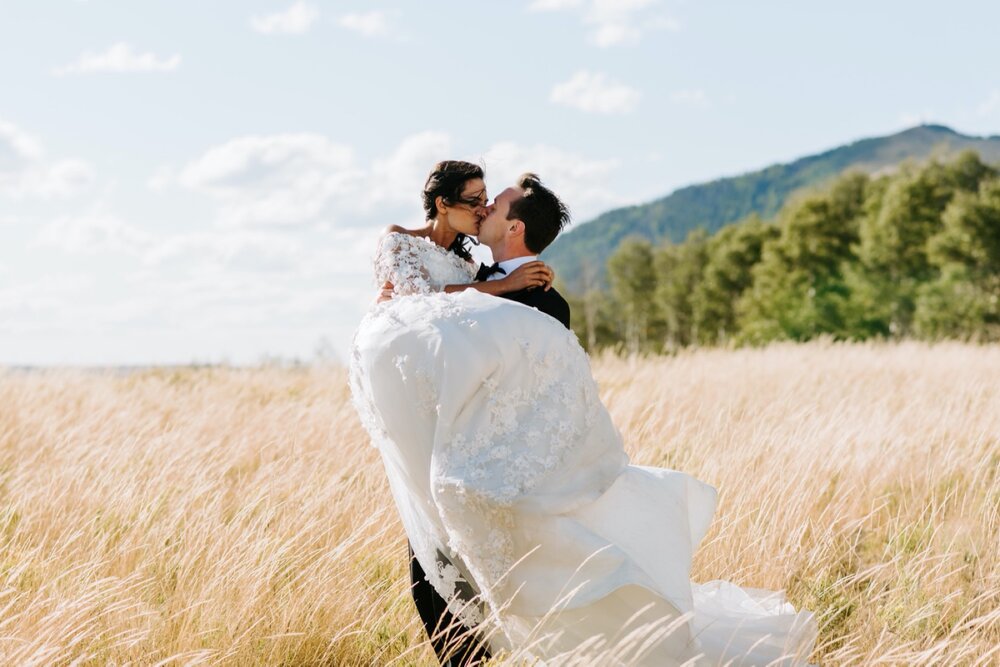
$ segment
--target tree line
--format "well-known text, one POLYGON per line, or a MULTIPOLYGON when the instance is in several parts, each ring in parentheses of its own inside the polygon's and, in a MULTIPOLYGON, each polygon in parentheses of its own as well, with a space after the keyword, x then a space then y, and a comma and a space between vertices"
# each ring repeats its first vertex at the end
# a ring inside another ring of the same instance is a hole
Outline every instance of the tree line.
POLYGON ((574 329, 587 350, 615 346, 629 352, 664 352, 691 345, 754 345, 780 340, 805 341, 822 335, 844 340, 919 338, 933 340, 945 338, 984 341, 1000 341, 1000 172, 968 150, 950 162, 904 163, 892 174, 845 173, 825 190, 803 194, 787 202, 771 222, 752 215, 711 235, 697 228, 682 242, 655 246, 641 238, 627 238, 607 260, 608 287, 594 287, 569 298, 574 314, 574 329))

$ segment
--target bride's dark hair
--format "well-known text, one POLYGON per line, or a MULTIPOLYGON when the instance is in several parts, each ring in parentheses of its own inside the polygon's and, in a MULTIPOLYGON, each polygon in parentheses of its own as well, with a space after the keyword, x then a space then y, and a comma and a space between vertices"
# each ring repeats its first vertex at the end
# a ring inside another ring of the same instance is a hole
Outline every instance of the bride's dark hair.
MULTIPOLYGON (((426 180, 422 195, 424 209, 428 220, 437 219, 436 199, 440 195, 446 204, 451 205, 462 203, 461 194, 465 183, 470 180, 484 177, 483 168, 473 163, 456 160, 448 160, 437 163, 426 180)), ((478 245, 476 240, 460 232, 448 250, 467 260, 473 259, 466 243, 478 245)))

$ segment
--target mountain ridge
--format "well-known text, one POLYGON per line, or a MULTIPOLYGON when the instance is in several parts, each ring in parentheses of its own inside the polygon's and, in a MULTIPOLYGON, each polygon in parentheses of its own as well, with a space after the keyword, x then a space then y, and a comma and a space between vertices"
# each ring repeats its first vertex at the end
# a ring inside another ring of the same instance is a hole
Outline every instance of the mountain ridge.
POLYGON ((543 254, 543 259, 551 264, 568 291, 577 293, 603 283, 607 259, 624 237, 641 236, 655 243, 665 241, 680 242, 693 229, 703 226, 710 234, 753 213, 765 219, 773 217, 794 193, 820 187, 845 171, 853 169, 874 173, 894 168, 906 160, 923 161, 933 158, 944 159, 966 149, 976 150, 985 162, 1000 163, 1000 135, 978 136, 962 134, 947 126, 936 124, 922 124, 890 135, 864 138, 786 163, 775 163, 758 170, 681 187, 654 201, 611 210, 562 234, 543 254))

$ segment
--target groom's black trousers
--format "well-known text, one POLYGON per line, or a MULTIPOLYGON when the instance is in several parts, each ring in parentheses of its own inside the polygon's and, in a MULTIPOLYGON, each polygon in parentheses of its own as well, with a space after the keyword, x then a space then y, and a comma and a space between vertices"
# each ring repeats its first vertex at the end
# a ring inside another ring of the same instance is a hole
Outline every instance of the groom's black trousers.
POLYGON ((445 667, 471 667, 486 661, 491 657, 489 652, 472 632, 458 621, 447 608, 447 603, 436 591, 426 577, 425 573, 408 543, 412 595, 416 606, 439 662, 445 667))

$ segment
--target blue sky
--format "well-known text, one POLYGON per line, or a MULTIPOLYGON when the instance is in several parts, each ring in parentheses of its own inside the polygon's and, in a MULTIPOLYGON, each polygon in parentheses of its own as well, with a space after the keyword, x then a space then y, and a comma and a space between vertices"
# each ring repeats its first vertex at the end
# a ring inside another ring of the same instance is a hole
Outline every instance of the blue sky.
POLYGON ((374 294, 369 264, 378 230, 389 224, 420 225, 419 190, 432 163, 451 156, 484 162, 490 191, 498 192, 523 170, 536 171, 567 199, 579 224, 614 206, 651 200, 683 185, 743 172, 923 122, 940 122, 970 134, 1000 134, 1000 4, 983 2, 684 2, 664 0, 527 0, 502 3, 424 2, 134 2, 103 0, 0 1, 0 364, 130 364, 205 362, 255 363, 266 356, 311 358, 321 341, 343 358, 355 326, 374 294))

